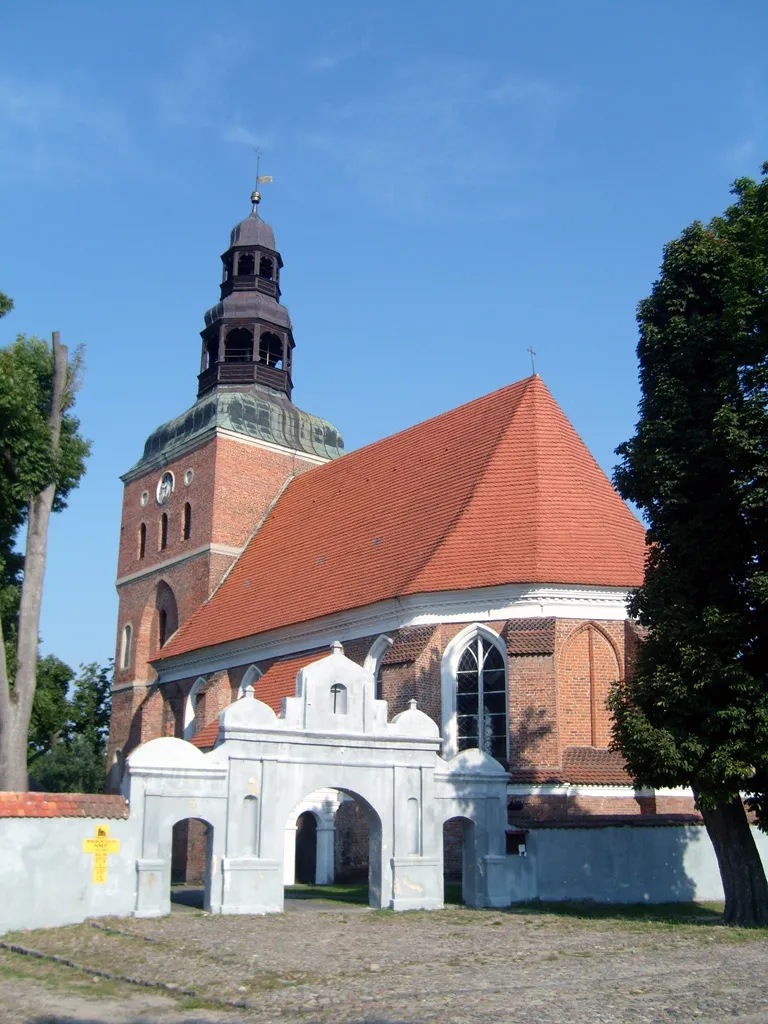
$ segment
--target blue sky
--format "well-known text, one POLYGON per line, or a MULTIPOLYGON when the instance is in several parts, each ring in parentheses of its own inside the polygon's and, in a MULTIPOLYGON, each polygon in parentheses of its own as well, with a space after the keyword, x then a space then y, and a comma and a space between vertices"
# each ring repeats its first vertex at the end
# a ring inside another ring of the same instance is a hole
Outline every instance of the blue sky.
POLYGON ((763 0, 646 0, 641 5, 602 0, 460 4, 451 1, 209 3, 198 0, 112 4, 8 1, 4 6, 0 101, 0 288, 15 298, 15 311, 0 323, 0 345, 22 332, 46 335, 58 328, 69 346, 85 345, 87 373, 76 407, 94 450, 83 485, 52 525, 41 631, 44 648, 72 664, 113 654, 117 603, 114 588, 121 501, 119 474, 136 462, 148 432, 194 402, 203 312, 217 299, 220 261, 232 225, 248 213, 256 144, 265 150, 261 171, 275 176, 260 210, 272 224, 285 262, 282 283, 297 342, 294 401, 339 426, 350 450, 529 374, 532 344, 542 377, 608 474, 616 446, 633 432, 637 403, 635 306, 655 279, 663 244, 694 218, 707 219, 728 204, 728 183, 768 160, 768 11, 763 0))

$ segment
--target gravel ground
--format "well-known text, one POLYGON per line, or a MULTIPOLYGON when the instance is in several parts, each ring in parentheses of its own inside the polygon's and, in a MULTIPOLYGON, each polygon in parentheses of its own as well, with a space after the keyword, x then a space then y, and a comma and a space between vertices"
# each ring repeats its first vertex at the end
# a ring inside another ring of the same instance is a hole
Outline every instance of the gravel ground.
POLYGON ((0 949, 0 1020, 5 1024, 52 1024, 66 1021, 81 1024, 227 1024, 280 1021, 371 1024, 474 1024, 488 1021, 611 1024, 615 1022, 768 1022, 768 933, 726 929, 707 916, 696 923, 570 916, 543 911, 474 911, 457 907, 438 912, 396 914, 348 905, 292 901, 286 914, 264 918, 210 916, 189 908, 159 920, 120 919, 4 937, 5 941, 68 958, 82 966, 151 983, 152 988, 89 975, 81 970, 0 949))

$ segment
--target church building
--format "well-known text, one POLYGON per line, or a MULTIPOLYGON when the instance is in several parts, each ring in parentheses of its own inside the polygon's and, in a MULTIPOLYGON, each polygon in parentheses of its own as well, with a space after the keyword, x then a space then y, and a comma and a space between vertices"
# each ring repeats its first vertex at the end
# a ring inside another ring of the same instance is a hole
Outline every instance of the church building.
POLYGON ((341 641, 345 655, 370 670, 391 717, 407 709, 411 700, 438 724, 444 759, 478 746, 508 769, 509 822, 691 810, 689 798, 635 790, 618 754, 610 750, 610 721, 605 702, 612 684, 632 671, 637 629, 627 616, 627 594, 643 580, 645 531, 613 488, 537 374, 346 455, 337 428, 293 405, 294 343, 291 320, 281 301, 282 260, 271 227, 258 216, 259 194, 254 192, 252 213, 233 229, 224 255, 220 299, 205 315, 196 401, 190 409, 151 433, 139 462, 126 473, 118 569, 119 617, 110 742, 111 784, 117 786, 125 757, 139 744, 164 735, 187 739, 206 751, 217 744, 221 711, 251 693, 279 713, 282 700, 295 694, 297 672, 341 641))

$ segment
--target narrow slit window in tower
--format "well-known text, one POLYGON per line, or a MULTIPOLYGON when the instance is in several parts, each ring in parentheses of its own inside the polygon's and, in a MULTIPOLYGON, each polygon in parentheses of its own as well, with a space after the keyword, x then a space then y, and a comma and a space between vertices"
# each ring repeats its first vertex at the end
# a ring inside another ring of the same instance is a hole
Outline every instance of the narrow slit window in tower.
POLYGON ((131 654, 132 628, 130 624, 126 624, 123 631, 120 664, 121 669, 125 670, 129 668, 130 664, 131 654))
POLYGON ((276 335, 270 332, 265 332, 260 336, 259 353, 259 361, 269 367, 280 369, 282 368, 283 351, 283 344, 281 339, 276 335))
POLYGON ((230 363, 236 363, 251 362, 253 359, 253 335, 251 331, 246 328, 234 328, 227 334, 225 348, 225 362, 230 363))
POLYGON ((160 528, 160 550, 167 548, 168 530, 168 517, 166 513, 163 513, 161 517, 160 528))
POLYGON ((191 505, 188 501, 184 506, 183 521, 183 540, 189 540, 191 535, 192 518, 191 505))
POLYGON ((159 643, 161 647, 164 645, 168 637, 168 619, 167 612, 164 608, 159 611, 159 643))
POLYGON ((146 524, 142 522, 140 526, 139 535, 138 555, 139 559, 144 559, 146 552, 146 537, 147 535, 146 524))

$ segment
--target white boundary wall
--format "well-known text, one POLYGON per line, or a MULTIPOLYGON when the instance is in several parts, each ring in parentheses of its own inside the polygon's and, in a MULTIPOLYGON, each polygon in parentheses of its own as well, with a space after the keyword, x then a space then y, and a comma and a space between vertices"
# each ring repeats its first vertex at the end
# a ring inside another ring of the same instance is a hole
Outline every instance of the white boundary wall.
POLYGON ((90 917, 131 915, 136 903, 136 864, 140 835, 134 822, 125 819, 55 818, 21 818, 0 818, 0 932, 58 926, 78 923, 90 917), (107 875, 105 884, 95 884, 93 880, 94 856, 83 852, 83 841, 95 837, 97 825, 109 827, 109 839, 120 840, 120 853, 107 854, 107 875))
MULTIPOLYGON (((526 835, 526 855, 507 858, 511 902, 538 899, 544 901, 586 900, 609 903, 722 902, 724 896, 714 849, 703 826, 690 825, 628 826, 612 827, 557 827, 533 828, 526 835)), ((764 864, 768 870, 768 835, 752 828, 764 864)))

